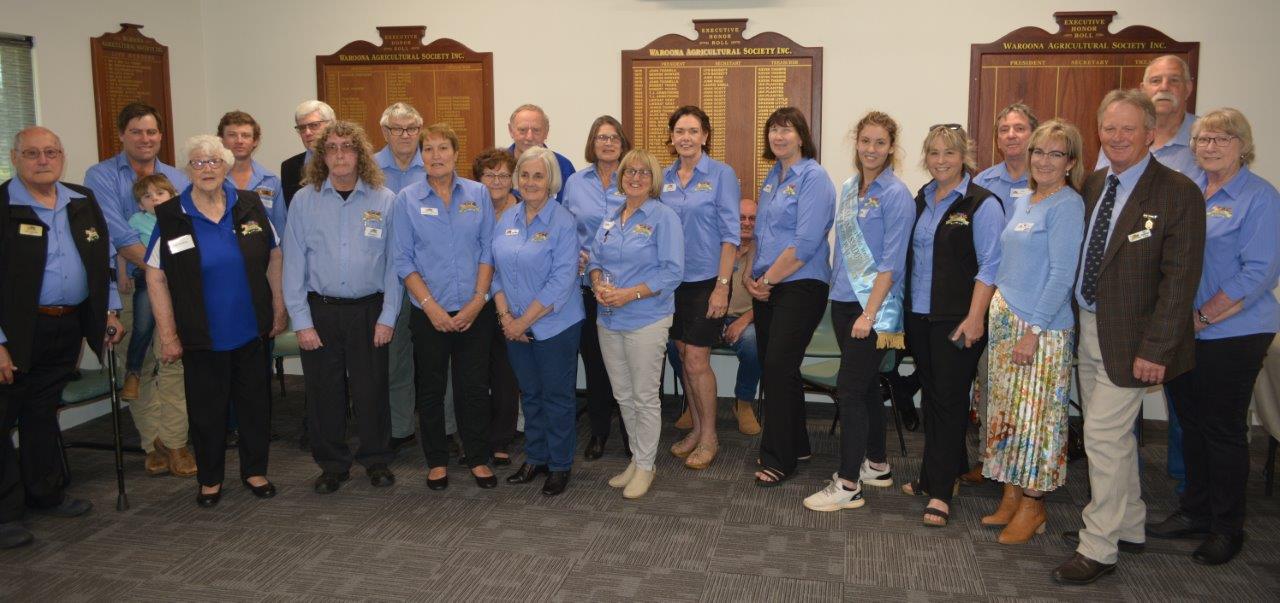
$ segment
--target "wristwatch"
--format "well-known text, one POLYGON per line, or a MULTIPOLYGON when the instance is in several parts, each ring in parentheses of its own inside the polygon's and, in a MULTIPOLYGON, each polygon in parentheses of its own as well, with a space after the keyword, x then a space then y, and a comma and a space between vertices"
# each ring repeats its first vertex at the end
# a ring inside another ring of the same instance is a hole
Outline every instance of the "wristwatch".
POLYGON ((768 278, 763 276, 760 280, 761 284, 762 284, 766 286, 772 286, 772 284, 768 278))
POLYGON ((1211 325, 1212 323, 1208 317, 1199 309, 1196 310, 1198 320, 1205 325, 1211 325))
POLYGON ((1029 328, 1032 334, 1038 337, 1042 334, 1043 330, 1042 326, 1037 325, 1033 325, 1029 328))
POLYGON ((727 278, 718 278, 717 280, 720 285, 729 285, 731 279, 727 278))

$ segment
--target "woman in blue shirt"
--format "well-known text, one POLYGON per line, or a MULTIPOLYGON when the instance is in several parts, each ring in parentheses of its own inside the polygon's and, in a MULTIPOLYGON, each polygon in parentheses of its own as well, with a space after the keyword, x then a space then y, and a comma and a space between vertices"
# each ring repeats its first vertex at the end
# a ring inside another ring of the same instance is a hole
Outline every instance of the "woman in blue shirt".
POLYGON ((498 484, 489 464, 489 350, 496 318, 488 297, 492 277, 491 240, 494 217, 488 190, 478 182, 458 177, 455 170, 459 141, 451 127, 442 122, 422 129, 421 148, 428 178, 403 188, 395 200, 391 247, 397 276, 403 280, 416 311, 410 315, 410 329, 413 336, 417 409, 423 450, 429 469, 427 486, 436 491, 447 487, 448 454, 443 405, 448 366, 452 365, 455 409, 464 452, 472 474, 480 488, 493 488, 498 484))
POLYGON ((856 174, 844 183, 835 216, 836 248, 830 296, 832 326, 842 353, 837 381, 838 403, 842 420, 840 465, 827 486, 804 500, 805 507, 819 512, 862 507, 862 484, 888 488, 893 481, 885 450, 885 416, 878 375, 887 350, 904 348, 902 278, 905 272, 906 253, 914 216, 914 203, 907 187, 893 172, 899 160, 898 123, 885 113, 873 110, 861 119, 854 128, 856 174))
POLYGON ((995 512, 981 519, 984 526, 1004 526, 997 540, 1003 544, 1022 544, 1042 530, 1046 519, 1043 494, 1066 483, 1067 402, 1070 394, 1074 336, 1074 318, 1070 301, 1084 229, 1084 202, 1078 191, 1084 179, 1081 134, 1074 125, 1055 119, 1040 125, 1031 135, 1028 145, 1030 195, 1017 196, 1006 213, 1011 217, 1001 235, 1002 257, 996 279, 996 290, 989 307, 989 362, 986 413, 982 418, 986 425, 982 468, 984 476, 1004 484, 1003 499, 995 512))
MULTIPOLYGON (((563 204, 574 216, 581 249, 579 259, 579 272, 584 272, 588 250, 606 215, 614 213, 624 200, 619 188, 617 171, 621 157, 631 150, 631 143, 619 122, 612 116, 602 115, 592 123, 586 143, 585 157, 589 166, 570 175, 564 185, 563 204)), ((613 417, 618 407, 601 354, 597 328, 598 306, 588 278, 583 276, 580 291, 586 316, 581 329, 580 353, 585 373, 587 396, 587 409, 591 427, 591 437, 583 453, 585 460, 594 460, 601 457, 610 433, 613 417)), ((630 455, 625 424, 622 428, 623 452, 630 455)))
POLYGON ((1192 127, 1192 142, 1197 163, 1204 172, 1199 181, 1206 200, 1206 241, 1202 275, 1195 298, 1196 357, 1194 369, 1172 380, 1167 387, 1182 425, 1187 484, 1177 511, 1161 523, 1146 526, 1148 535, 1159 537, 1201 536, 1205 540, 1192 554, 1193 560, 1210 566, 1228 562, 1241 550, 1244 538, 1246 480, 1249 473, 1248 412, 1253 386, 1268 348, 1280 326, 1280 307, 1272 291, 1280 271, 1280 195, 1274 186, 1248 169, 1255 156, 1250 123, 1240 111, 1227 107, 1204 114, 1192 127))
POLYGON ((647 492, 655 475, 654 465, 661 428, 660 386, 666 346, 674 310, 674 294, 684 275, 685 248, 680 221, 674 210, 659 201, 659 165, 653 155, 643 150, 632 150, 621 161, 621 189, 627 197, 625 203, 602 222, 591 249, 588 271, 601 310, 598 327, 602 353, 627 431, 633 459, 625 471, 609 480, 610 487, 624 488, 624 498, 638 498, 647 492))
POLYGON ((741 198, 737 177, 731 167, 710 157, 711 122, 706 113, 696 106, 682 106, 669 117, 669 141, 677 160, 662 174, 661 201, 676 211, 683 225, 685 257, 684 281, 675 292, 675 310, 670 335, 679 351, 689 402, 692 407, 692 431, 670 449, 673 455, 685 458, 685 466, 694 470, 709 467, 719 449, 715 428, 716 382, 710 363, 710 348, 720 342, 724 316, 728 307, 734 263, 740 239, 739 206, 741 198))
POLYGON ((833 224, 836 193, 828 175, 815 159, 816 151, 805 116, 795 107, 784 107, 772 112, 763 129, 764 159, 776 162, 764 180, 759 197, 757 247, 751 271, 744 271, 744 283, 753 300, 758 347, 763 369, 764 419, 756 484, 762 487, 773 487, 794 476, 798 459, 812 456, 807 433, 804 397, 799 369, 806 349, 823 314, 829 289, 830 274, 828 234, 833 224))
POLYGON ((503 213, 494 228, 492 245, 497 275, 492 284, 500 327, 507 341, 509 359, 520 387, 525 418, 525 461, 517 472, 507 478, 508 483, 528 483, 541 474, 547 474, 541 493, 550 497, 562 493, 568 485, 576 442, 576 390, 577 352, 584 313, 581 298, 577 293, 579 242, 573 215, 559 204, 550 201, 560 189, 560 173, 554 152, 542 147, 531 147, 516 161, 516 185, 524 201, 503 213))

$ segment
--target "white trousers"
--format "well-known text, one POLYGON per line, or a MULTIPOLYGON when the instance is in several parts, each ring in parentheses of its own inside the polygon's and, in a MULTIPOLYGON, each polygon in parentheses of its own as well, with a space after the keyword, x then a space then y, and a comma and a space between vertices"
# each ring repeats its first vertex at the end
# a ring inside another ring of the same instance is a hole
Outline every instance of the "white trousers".
POLYGON ((668 316, 641 328, 628 331, 613 331, 599 324, 598 329, 602 357, 628 434, 633 460, 639 468, 651 471, 654 467, 661 428, 660 383, 672 316, 668 316))

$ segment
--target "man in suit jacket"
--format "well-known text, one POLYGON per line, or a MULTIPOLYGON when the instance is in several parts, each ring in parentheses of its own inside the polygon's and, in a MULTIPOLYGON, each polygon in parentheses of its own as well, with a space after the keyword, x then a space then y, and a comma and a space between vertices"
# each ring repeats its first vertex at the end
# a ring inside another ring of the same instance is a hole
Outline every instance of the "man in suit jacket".
POLYGON ((1136 440, 1132 429, 1146 389, 1188 371, 1194 364, 1193 300, 1200 277, 1205 236, 1204 199, 1193 181, 1155 161, 1148 148, 1154 136, 1156 110, 1149 98, 1137 90, 1115 90, 1105 97, 1098 112, 1099 136, 1110 166, 1088 177, 1083 193, 1090 222, 1081 251, 1075 295, 1079 328, 1079 373, 1092 499, 1082 513, 1085 529, 1064 536, 1079 543, 1075 556, 1053 571, 1054 580, 1066 584, 1087 584, 1115 569, 1118 549, 1137 550, 1145 544, 1145 505, 1141 499, 1136 440))
POLYGON ((304 151, 283 161, 280 170, 280 176, 286 207, 290 204, 293 196, 301 187, 301 182, 306 163, 311 159, 313 143, 327 126, 335 120, 335 113, 327 103, 317 100, 308 100, 299 104, 295 110, 295 129, 304 147, 304 151))

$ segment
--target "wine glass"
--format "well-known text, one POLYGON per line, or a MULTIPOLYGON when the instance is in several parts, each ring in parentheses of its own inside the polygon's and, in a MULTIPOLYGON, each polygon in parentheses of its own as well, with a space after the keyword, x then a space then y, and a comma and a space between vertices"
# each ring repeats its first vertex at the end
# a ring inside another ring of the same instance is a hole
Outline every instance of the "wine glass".
MULTIPOLYGON (((603 292, 609 291, 613 289, 615 285, 613 277, 609 271, 603 271, 597 287, 603 292)), ((612 315, 612 307, 607 305, 601 304, 602 312, 607 315, 612 315)))

